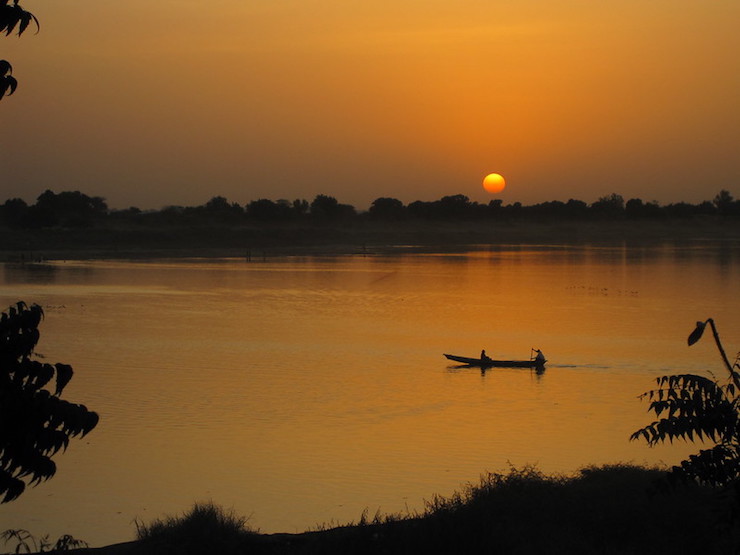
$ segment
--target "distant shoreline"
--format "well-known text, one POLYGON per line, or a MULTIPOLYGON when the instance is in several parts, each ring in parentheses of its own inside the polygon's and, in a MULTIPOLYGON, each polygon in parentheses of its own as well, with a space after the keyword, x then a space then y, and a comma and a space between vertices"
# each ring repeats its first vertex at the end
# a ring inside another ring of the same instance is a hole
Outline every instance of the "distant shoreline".
POLYGON ((258 259, 270 256, 365 254, 380 254, 409 251, 433 252, 502 245, 577 245, 642 247, 670 244, 678 246, 709 243, 740 244, 740 221, 711 219, 637 221, 511 222, 368 222, 327 225, 272 224, 256 225, 167 226, 157 227, 131 226, 32 230, 4 229, 0 260, 8 262, 27 262, 46 260, 187 258, 193 257, 214 258, 234 257, 258 259))

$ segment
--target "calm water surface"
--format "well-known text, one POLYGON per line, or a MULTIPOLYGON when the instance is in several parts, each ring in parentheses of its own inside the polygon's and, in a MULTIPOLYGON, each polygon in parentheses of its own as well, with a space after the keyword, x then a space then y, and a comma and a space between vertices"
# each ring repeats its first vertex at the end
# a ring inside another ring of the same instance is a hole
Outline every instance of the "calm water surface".
POLYGON ((211 500, 242 515, 263 532, 299 532, 319 524, 358 521, 363 511, 389 513, 419 510, 435 494, 448 495, 487 471, 502 472, 531 463, 548 472, 570 473, 585 465, 618 462, 674 464, 696 448, 682 445, 652 449, 627 440, 631 432, 651 421, 639 396, 663 373, 723 371, 710 340, 689 349, 685 341, 696 320, 714 317, 730 354, 740 348, 740 315, 737 293, 740 282, 739 248, 627 249, 526 247, 443 254, 286 258, 252 262, 233 260, 59 262, 40 265, 2 265, 0 303, 4 307, 20 299, 41 304, 46 312, 38 351, 50 361, 71 363, 77 371, 64 396, 101 413, 98 429, 57 457, 57 476, 0 509, 0 529, 21 527, 37 535, 69 533, 96 546, 133 539, 138 522, 185 512, 194 502, 211 500), (493 358, 528 359, 532 346, 543 350, 550 362, 542 375, 518 369, 475 370, 451 367, 442 353, 476 356, 483 347, 493 358))

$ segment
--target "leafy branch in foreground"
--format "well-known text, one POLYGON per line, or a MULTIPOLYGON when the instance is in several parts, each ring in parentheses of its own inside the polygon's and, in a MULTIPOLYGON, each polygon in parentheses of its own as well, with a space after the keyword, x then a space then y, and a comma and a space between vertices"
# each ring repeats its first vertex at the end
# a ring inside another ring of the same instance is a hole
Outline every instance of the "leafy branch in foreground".
POLYGON ((7 0, 0 0, 0 32, 5 32, 6 36, 11 34, 16 30, 19 37, 27 29, 31 22, 35 23, 38 31, 40 27, 38 20, 33 14, 23 9, 20 5, 18 0, 13 0, 12 4, 7 0))
POLYGON ((57 452, 66 450, 71 437, 83 437, 96 427, 99 419, 98 414, 84 406, 61 399, 62 392, 73 376, 73 367, 62 363, 50 364, 31 359, 40 336, 38 327, 43 317, 43 309, 37 305, 27 306, 22 300, 0 315, 0 504, 11 501, 22 495, 28 480, 31 486, 53 477, 57 467, 51 459, 57 452), (53 393, 44 387, 55 379, 53 393))
MULTIPOLYGON (((22 35, 32 22, 36 24, 37 32, 40 28, 38 20, 32 13, 27 11, 21 7, 18 0, 0 0, 0 33, 4 33, 7 37, 15 32, 18 36, 22 35)), ((17 87, 17 81, 12 75, 12 66, 7 60, 0 60, 0 99, 13 94, 17 87)))
POLYGON ((0 60, 0 100, 3 96, 11 96, 17 87, 17 80, 12 75, 12 67, 10 63, 5 60, 0 60))
POLYGON ((642 438, 651 446, 680 439, 687 441, 701 440, 714 442, 714 446, 689 457, 671 470, 674 476, 714 486, 738 486, 740 475, 740 366, 737 358, 731 365, 724 350, 712 318, 698 323, 687 340, 690 347, 702 337, 707 324, 711 327, 716 344, 729 375, 728 381, 721 385, 717 380, 691 374, 657 377, 658 388, 642 394, 641 399, 647 398, 650 402, 648 410, 655 413, 657 420, 633 433, 630 439, 635 440, 642 438))

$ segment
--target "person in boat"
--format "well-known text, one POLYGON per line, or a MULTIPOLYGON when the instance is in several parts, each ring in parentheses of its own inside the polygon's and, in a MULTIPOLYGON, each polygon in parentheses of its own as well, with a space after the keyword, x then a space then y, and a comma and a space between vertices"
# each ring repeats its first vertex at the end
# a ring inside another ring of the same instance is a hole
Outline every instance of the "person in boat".
POLYGON ((534 351, 537 353, 534 359, 535 362, 539 365, 543 365, 546 361, 545 357, 542 352, 541 350, 537 349, 534 351))
POLYGON ((487 356, 485 349, 482 349, 480 357, 481 361, 487 361, 491 360, 490 357, 487 356))

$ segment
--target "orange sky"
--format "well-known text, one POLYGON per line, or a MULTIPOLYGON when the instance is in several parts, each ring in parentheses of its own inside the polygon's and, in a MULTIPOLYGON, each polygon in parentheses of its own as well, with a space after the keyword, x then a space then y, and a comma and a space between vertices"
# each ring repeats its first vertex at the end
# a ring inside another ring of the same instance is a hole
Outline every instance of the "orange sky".
POLYGON ((481 187, 482 176, 495 171, 507 177, 504 203, 578 199, 590 202, 612 192, 662 203, 710 200, 723 187, 740 197, 740 32, 740 4, 736 0, 636 2, 431 0, 398 2, 222 0, 218 3, 188 0, 64 2, 22 0, 22 5, 41 20, 41 33, 3 38, 0 56, 12 62, 19 89, 0 103, 2 129, 0 202, 16 195, 32 203, 43 190, 76 190, 106 198, 112 207, 159 208, 167 204, 198 205, 219 194, 241 204, 260 198, 310 199, 324 193, 364 210, 376 198, 389 195, 407 203, 461 193, 483 203, 492 198, 481 187))

